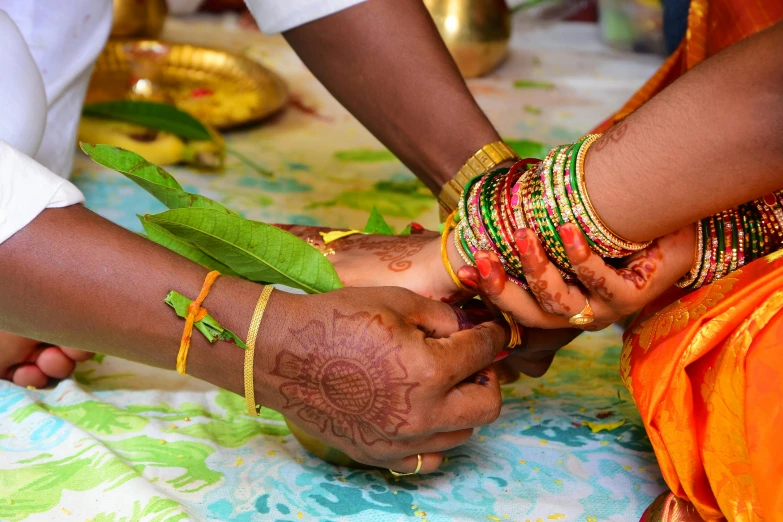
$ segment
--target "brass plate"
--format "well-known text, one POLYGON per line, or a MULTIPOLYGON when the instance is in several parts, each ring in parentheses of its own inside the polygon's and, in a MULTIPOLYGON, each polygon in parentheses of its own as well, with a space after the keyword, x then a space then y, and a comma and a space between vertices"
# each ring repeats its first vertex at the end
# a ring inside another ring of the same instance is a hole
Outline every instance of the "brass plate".
POLYGON ((247 58, 221 51, 184 44, 176 44, 150 40, 120 40, 109 42, 97 61, 88 91, 86 104, 124 99, 144 99, 171 103, 202 121, 219 129, 227 129, 263 119, 282 108, 288 101, 288 90, 284 81, 274 72, 247 58))

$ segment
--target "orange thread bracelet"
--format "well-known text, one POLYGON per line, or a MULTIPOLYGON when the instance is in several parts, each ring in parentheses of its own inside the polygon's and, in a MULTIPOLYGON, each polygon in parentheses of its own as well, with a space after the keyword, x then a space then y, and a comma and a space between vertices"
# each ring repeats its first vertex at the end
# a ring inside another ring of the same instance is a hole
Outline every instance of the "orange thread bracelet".
POLYGON ((207 309, 201 306, 208 295, 214 282, 221 274, 217 271, 212 271, 207 274, 201 290, 197 298, 188 305, 185 325, 181 340, 177 357, 176 368, 177 372, 182 375, 186 375, 186 362, 189 351, 194 323, 204 318, 208 313, 207 309))

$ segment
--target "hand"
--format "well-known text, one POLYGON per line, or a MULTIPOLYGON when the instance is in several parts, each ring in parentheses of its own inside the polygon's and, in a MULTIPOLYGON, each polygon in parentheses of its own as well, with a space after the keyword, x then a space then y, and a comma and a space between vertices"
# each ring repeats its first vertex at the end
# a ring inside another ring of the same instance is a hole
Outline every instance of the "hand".
POLYGON ((369 289, 343 289, 326 294, 311 296, 273 293, 264 322, 264 345, 257 353, 256 382, 258 402, 281 412, 306 431, 360 462, 401 472, 414 471, 419 453, 423 455, 422 473, 432 472, 440 465, 443 451, 461 445, 470 437, 473 428, 493 422, 500 413, 501 399, 497 377, 488 367, 508 342, 507 327, 493 322, 473 327, 465 314, 451 306, 424 298, 400 288, 373 288, 369 289))
POLYGON ((581 312, 588 299, 595 317, 594 323, 580 327, 587 330, 601 329, 639 310, 666 291, 691 268, 694 256, 695 236, 693 226, 657 239, 647 248, 626 259, 620 268, 611 267, 599 256, 592 251, 580 229, 571 223, 561 226, 560 232, 568 258, 582 285, 567 285, 556 268, 547 257, 534 232, 528 229, 520 229, 515 234, 516 245, 522 254, 520 258, 532 295, 514 284, 505 284, 508 280, 496 255, 489 252, 479 252, 476 256, 477 268, 463 267, 457 272, 463 283, 487 296, 497 306, 511 314, 520 324, 542 328, 574 328, 567 319, 581 312))
POLYGON ((303 239, 326 254, 328 258, 334 265, 341 280, 346 287, 398 286, 432 299, 453 303, 469 299, 473 296, 459 291, 446 273, 440 257, 440 233, 421 229, 415 234, 400 236, 354 234, 325 245, 321 233, 330 229, 311 227, 277 225, 303 239))

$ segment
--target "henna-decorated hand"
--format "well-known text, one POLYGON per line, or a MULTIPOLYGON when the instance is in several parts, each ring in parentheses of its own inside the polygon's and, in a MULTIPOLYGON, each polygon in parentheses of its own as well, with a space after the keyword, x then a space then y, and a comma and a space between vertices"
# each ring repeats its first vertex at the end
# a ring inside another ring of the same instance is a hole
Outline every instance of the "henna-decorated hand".
POLYGON ((404 472, 412 471, 416 466, 418 452, 423 455, 422 473, 432 472, 440 465, 443 451, 462 444, 470 437, 473 428, 493 422, 500 413, 501 399, 497 378, 489 366, 508 341, 507 327, 495 322, 473 326, 462 311, 448 305, 427 299, 400 288, 353 288, 312 296, 274 293, 262 324, 263 342, 257 353, 256 373, 257 399, 263 404, 279 411, 305 430, 360 462, 404 472))
POLYGON ((344 286, 356 287, 398 286, 432 299, 453 303, 471 298, 472 295, 459 292, 443 268, 440 256, 440 235, 436 232, 420 229, 416 234, 401 236, 354 234, 325 245, 320 233, 330 230, 325 228, 297 226, 280 226, 303 239, 325 253, 334 266, 344 286))
POLYGON ((566 224, 559 229, 567 254, 580 282, 579 286, 566 284, 557 269, 547 257, 535 233, 528 229, 520 229, 515 234, 516 245, 521 253, 520 260, 533 295, 512 283, 506 284, 508 279, 495 255, 489 252, 479 252, 476 256, 477 269, 472 267, 462 267, 457 274, 464 284, 484 294, 500 308, 510 313, 520 324, 541 328, 574 328, 567 320, 582 311, 588 298, 595 317, 594 322, 581 328, 591 330, 601 329, 639 310, 666 291, 690 269, 693 261, 695 241, 694 229, 690 227, 660 238, 647 248, 626 259, 620 268, 614 268, 592 251, 580 229, 572 224, 566 224))

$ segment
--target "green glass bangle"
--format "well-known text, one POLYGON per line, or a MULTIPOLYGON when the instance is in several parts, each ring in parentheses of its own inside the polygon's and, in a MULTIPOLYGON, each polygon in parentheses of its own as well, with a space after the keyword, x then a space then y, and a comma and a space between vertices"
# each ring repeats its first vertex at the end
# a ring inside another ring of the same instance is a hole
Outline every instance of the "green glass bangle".
POLYGON ((480 217, 492 243, 495 247, 498 253, 504 254, 503 244, 499 240, 499 234, 491 218, 490 197, 493 187, 497 186, 497 182, 500 177, 493 172, 486 176, 491 176, 486 179, 479 195, 480 211, 480 217))
POLYGON ((544 204, 551 221, 556 227, 563 223, 562 216, 559 209, 555 195, 554 180, 556 173, 555 168, 558 162, 558 160, 568 147, 564 146, 556 148, 553 156, 552 157, 552 161, 547 170, 547 175, 543 176, 546 183, 544 187, 546 197, 549 202, 552 209, 552 215, 549 214, 549 208, 544 204))
MULTIPOLYGON (((575 177, 578 153, 586 138, 583 138, 574 145, 571 150, 571 158, 569 164, 569 170, 568 174, 572 193, 570 196, 566 189, 566 198, 569 203, 571 214, 574 218, 573 223, 577 225, 583 233, 591 249, 603 254, 603 248, 594 242, 586 230, 584 230, 581 221, 575 217, 577 209, 574 206, 572 197, 579 197, 578 193, 578 185, 575 186, 575 177)), ((563 182, 565 185, 565 171, 563 174, 564 179, 563 182)), ((590 216, 586 216, 588 220, 590 216)))
POLYGON ((532 199, 537 220, 542 237, 540 237, 550 257, 560 269, 568 273, 572 273, 573 271, 568 260, 561 242, 561 239, 549 217, 549 215, 541 196, 541 192, 540 188, 534 188, 532 199))
POLYGON ((725 246, 723 224, 722 218, 720 214, 716 214, 714 217, 717 240, 718 243, 716 269, 713 281, 723 276, 724 267, 723 265, 725 254, 725 246))

